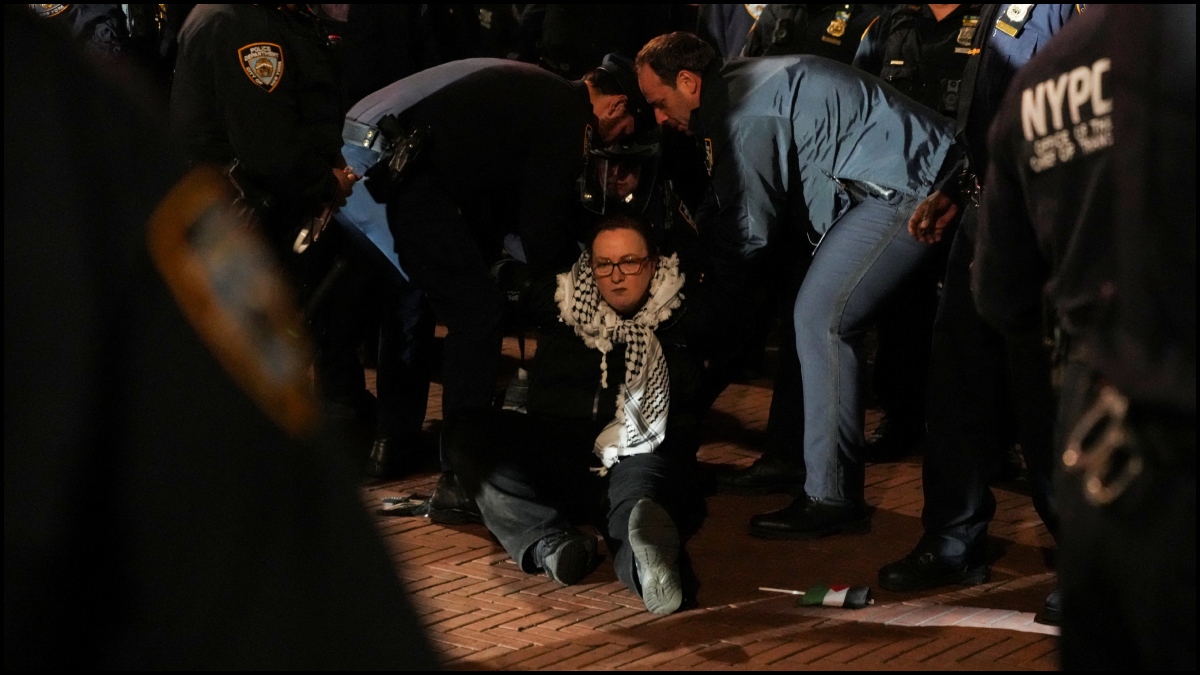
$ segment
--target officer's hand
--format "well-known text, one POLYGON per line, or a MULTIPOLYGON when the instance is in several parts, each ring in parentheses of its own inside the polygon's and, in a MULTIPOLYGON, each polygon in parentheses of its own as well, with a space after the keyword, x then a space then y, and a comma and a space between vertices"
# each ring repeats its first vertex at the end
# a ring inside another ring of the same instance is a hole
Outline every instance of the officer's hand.
POLYGON ((915 209, 908 223, 908 232, 919 241, 926 244, 934 244, 941 240, 946 230, 959 214, 959 207, 945 192, 936 191, 920 203, 915 209))
POLYGON ((340 169, 331 169, 338 184, 338 189, 334 199, 334 207, 339 208, 345 205, 347 198, 351 195, 354 184, 360 177, 354 173, 352 168, 347 167, 340 169))

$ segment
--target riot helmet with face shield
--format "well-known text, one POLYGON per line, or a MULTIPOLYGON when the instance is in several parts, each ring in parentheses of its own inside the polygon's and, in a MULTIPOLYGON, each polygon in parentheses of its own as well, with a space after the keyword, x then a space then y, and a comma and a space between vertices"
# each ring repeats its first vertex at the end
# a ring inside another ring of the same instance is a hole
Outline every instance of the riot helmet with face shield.
POLYGON ((591 148, 587 154, 583 175, 581 179, 581 201, 588 210, 602 215, 619 210, 637 213, 645 211, 655 187, 661 150, 661 137, 659 128, 655 127, 648 132, 627 142, 591 148))

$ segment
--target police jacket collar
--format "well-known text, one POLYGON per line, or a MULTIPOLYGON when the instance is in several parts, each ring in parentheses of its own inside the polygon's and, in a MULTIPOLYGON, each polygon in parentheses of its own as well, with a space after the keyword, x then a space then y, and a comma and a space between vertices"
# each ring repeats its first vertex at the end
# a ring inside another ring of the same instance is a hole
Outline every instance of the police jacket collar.
POLYGON ((711 137, 714 133, 729 107, 729 98, 728 85, 722 73, 722 62, 714 59, 714 63, 707 67, 701 75, 701 88, 700 105, 692 114, 689 125, 693 134, 698 137, 711 137))

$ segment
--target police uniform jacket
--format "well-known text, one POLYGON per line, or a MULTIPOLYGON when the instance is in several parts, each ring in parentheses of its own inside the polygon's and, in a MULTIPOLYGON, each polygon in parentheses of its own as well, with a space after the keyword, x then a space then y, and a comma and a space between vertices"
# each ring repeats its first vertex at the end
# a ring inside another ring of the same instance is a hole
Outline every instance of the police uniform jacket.
POLYGON ((386 115, 397 115, 406 127, 428 126, 430 135, 416 170, 434 172, 441 188, 464 213, 487 213, 490 235, 518 232, 530 267, 540 272, 570 261, 579 250, 572 245, 574 234, 568 227, 572 206, 577 199, 576 181, 582 169, 587 126, 593 115, 586 84, 568 81, 533 65, 497 59, 469 59, 441 65, 405 78, 364 98, 349 111, 347 118, 374 126, 386 115))
POLYGON ((1059 327, 1078 339, 1093 325, 1096 313, 1112 294, 1115 260, 1112 246, 1115 200, 1111 161, 1113 92, 1107 44, 1098 38, 1104 11, 1095 6, 1065 29, 1062 37, 1032 59, 1015 78, 991 128, 990 155, 973 272, 979 314, 1009 334, 1037 332, 1043 330, 1042 301, 1049 301, 1059 327), (1051 95, 1054 90, 1070 92, 1065 96, 1051 95))
POLYGON ((760 59, 740 59, 707 69, 702 78, 700 107, 692 113, 690 126, 711 148, 712 188, 701 218, 702 231, 709 228, 704 221, 711 218, 722 248, 734 247, 742 259, 766 246, 768 232, 777 220, 788 217, 791 201, 802 201, 815 233, 821 237, 852 204, 843 182, 866 182, 917 199, 927 196, 954 145, 953 124, 890 88, 877 78, 816 55, 760 59))
POLYGON ((884 6, 873 4, 846 4, 824 5, 794 4, 769 4, 764 6, 747 36, 741 55, 749 57, 800 54, 818 55, 849 64, 853 60, 861 38, 866 30, 880 14, 884 6))
POLYGON ((908 96, 932 109, 950 117, 957 113, 961 79, 968 60, 982 5, 960 5, 938 22, 927 5, 898 5, 885 11, 866 31, 855 55, 853 65, 882 79, 908 96))
POLYGON ((340 161, 343 114, 341 91, 327 39, 311 15, 259 5, 202 5, 193 10, 182 29, 171 100, 172 126, 191 160, 227 165, 235 159, 259 189, 267 191, 279 205, 300 215, 334 198, 338 185, 331 171, 340 161))
POLYGON ((963 77, 962 96, 965 105, 960 105, 958 111, 958 128, 963 136, 973 172, 981 174, 987 166, 987 135, 990 124, 997 111, 1015 73, 1043 48, 1078 10, 1074 4, 1037 5, 984 5, 972 47, 979 50, 968 65, 963 77))
MULTIPOLYGON (((1196 103, 1197 61, 1195 5, 1117 5, 1108 9, 1113 27, 1105 37, 1113 63, 1113 160, 1117 185, 1112 246, 1119 264, 1112 310, 1099 318, 1095 366, 1135 404, 1182 416, 1191 423, 1170 422, 1194 433, 1197 395, 1196 224, 1196 103)), ((1195 449, 1193 440, 1187 457, 1194 475, 1195 449)))

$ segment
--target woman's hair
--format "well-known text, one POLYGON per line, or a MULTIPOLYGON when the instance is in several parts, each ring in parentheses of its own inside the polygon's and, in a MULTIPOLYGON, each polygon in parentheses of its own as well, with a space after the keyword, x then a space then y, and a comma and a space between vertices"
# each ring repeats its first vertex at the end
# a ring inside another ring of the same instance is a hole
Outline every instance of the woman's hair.
POLYGON ((625 229, 632 230, 638 233, 646 244, 648 255, 652 260, 657 259, 658 253, 649 221, 638 215, 630 213, 620 213, 606 216, 596 224, 592 230, 588 239, 588 252, 592 255, 594 241, 599 234, 606 231, 625 229))

